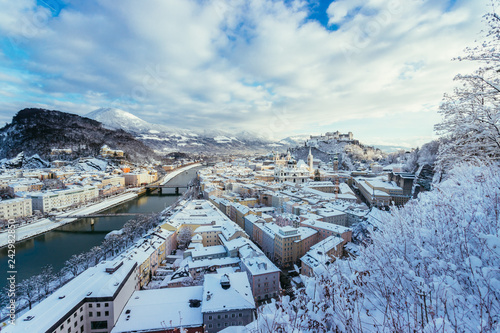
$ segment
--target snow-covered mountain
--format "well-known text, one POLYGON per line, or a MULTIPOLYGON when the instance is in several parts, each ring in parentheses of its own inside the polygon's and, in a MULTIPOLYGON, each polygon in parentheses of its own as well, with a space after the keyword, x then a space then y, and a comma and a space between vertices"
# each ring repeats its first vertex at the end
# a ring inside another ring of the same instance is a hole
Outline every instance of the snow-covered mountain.
POLYGON ((102 123, 107 127, 113 129, 122 129, 130 133, 155 133, 168 131, 169 129, 160 125, 153 125, 130 113, 116 108, 99 108, 87 114, 86 117, 96 120, 102 123))
POLYGON ((300 135, 296 135, 287 137, 279 141, 279 143, 283 144, 285 146, 294 147, 299 146, 303 146, 306 141, 310 139, 310 135, 302 134, 300 135))
POLYGON ((220 130, 210 130, 196 131, 185 129, 174 129, 166 126, 149 123, 134 115, 122 110, 111 108, 100 108, 86 115, 86 117, 96 120, 102 123, 107 127, 115 129, 122 129, 133 134, 136 138, 140 140, 157 151, 162 152, 182 151, 187 152, 218 152, 222 153, 237 152, 266 152, 272 149, 287 148, 282 142, 275 142, 254 133, 246 131, 237 133, 230 133, 220 130))

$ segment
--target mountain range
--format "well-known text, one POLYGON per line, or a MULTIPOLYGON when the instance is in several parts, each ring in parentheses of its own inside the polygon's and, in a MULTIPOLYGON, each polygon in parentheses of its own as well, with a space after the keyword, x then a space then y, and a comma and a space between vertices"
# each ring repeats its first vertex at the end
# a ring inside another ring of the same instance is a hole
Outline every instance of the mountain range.
POLYGON ((158 152, 165 153, 176 151, 180 151, 194 153, 228 153, 241 152, 245 153, 254 152, 267 152, 275 148, 284 148, 287 143, 275 142, 253 133, 249 132, 230 133, 222 130, 211 130, 199 131, 176 129, 161 125, 149 123, 130 113, 114 108, 101 108, 87 114, 86 117, 93 119, 100 122, 106 127, 112 129, 121 129, 134 135, 135 138, 141 141, 158 152))

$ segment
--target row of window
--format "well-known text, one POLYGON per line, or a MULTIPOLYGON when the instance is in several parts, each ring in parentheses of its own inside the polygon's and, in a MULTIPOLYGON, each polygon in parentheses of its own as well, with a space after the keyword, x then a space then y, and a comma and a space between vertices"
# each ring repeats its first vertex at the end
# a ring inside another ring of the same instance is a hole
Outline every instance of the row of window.
MULTIPOLYGON (((98 308, 101 307, 101 303, 96 303, 96 307, 98 308)), ((109 307, 109 303, 105 302, 107 303, 104 303, 104 307, 109 307)), ((92 302, 91 304, 90 302, 88 305, 89 308, 92 308, 93 306, 92 302)))
MULTIPOLYGON (((224 327, 229 327, 229 324, 231 324, 231 326, 235 326, 239 325, 240 326, 244 324, 242 323, 244 322, 240 321, 239 320, 237 325, 236 322, 232 321, 234 322, 228 323, 224 323, 224 327)), ((213 324, 209 323, 208 326, 208 328, 213 328, 214 326, 213 324)), ((221 328, 222 326, 222 324, 221 323, 217 323, 217 328, 221 328)))
MULTIPOLYGON (((100 317, 101 316, 101 312, 99 311, 97 311, 96 314, 97 317, 100 317)), ((105 311, 104 314, 104 316, 109 316, 109 311, 105 311)), ((93 312, 89 312, 89 317, 93 317, 93 312)))
MULTIPOLYGON (((72 329, 71 323, 71 319, 73 318, 77 318, 77 316, 78 312, 83 313, 83 305, 77 312, 73 313, 73 316, 68 318, 65 323, 61 324, 60 328, 59 326, 59 331, 62 333, 65 327, 65 324, 69 326, 67 330, 68 333, 70 333, 72 329)), ((75 321, 73 327, 75 328, 77 327, 79 322, 82 323, 84 319, 84 315, 81 315, 79 319, 75 321)), ((99 311, 97 311, 96 314, 97 317, 99 317, 103 314, 99 311)), ((109 311, 104 311, 104 316, 109 316, 109 311)), ((95 303, 96 307, 99 308, 101 307, 101 303, 95 303)), ((105 304, 104 302, 104 307, 109 307, 109 303, 107 301, 105 304)), ((89 308, 93 308, 93 304, 91 303, 87 305, 89 308)), ((84 332, 84 326, 81 326, 80 332, 84 332)), ((93 312, 89 312, 89 317, 93 317, 93 312)), ((107 321, 105 321, 106 323, 106 327, 107 325, 107 321)), ((76 330, 72 332, 77 332, 77 330, 76 330)))
MULTIPOLYGON (((225 314, 223 318, 221 314, 219 314, 218 316, 217 314, 217 319, 228 318, 229 318, 229 314, 225 314)), ((209 315, 208 318, 208 320, 213 320, 215 316, 209 315)), ((232 313, 231 316, 231 318, 236 318, 236 313, 232 313)), ((242 317, 242 313, 238 313, 238 317, 242 317)))

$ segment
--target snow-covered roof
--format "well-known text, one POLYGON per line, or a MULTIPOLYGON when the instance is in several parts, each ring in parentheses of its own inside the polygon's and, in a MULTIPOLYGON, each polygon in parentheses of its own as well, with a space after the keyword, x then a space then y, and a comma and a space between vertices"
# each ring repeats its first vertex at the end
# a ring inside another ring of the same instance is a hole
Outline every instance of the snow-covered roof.
POLYGON ((204 278, 203 290, 202 311, 203 313, 207 313, 224 311, 250 309, 255 309, 255 303, 248 279, 247 274, 243 272, 236 272, 238 273, 226 274, 206 274, 204 278), (221 284, 221 280, 225 277, 227 277, 229 281, 229 288, 225 289, 221 284))
POLYGON ((317 275, 326 269, 327 262, 330 262, 334 259, 326 253, 334 249, 343 242, 343 238, 334 236, 330 236, 312 246, 308 252, 302 257, 301 256, 301 261, 313 269, 317 275))
POLYGON ((241 262, 246 268, 253 276, 277 272, 281 271, 266 257, 262 251, 252 244, 243 247, 239 250, 241 262))
POLYGON ((192 302, 190 307, 190 300, 202 300, 203 292, 203 286, 191 286, 193 287, 171 288, 148 290, 142 290, 134 292, 123 310, 115 326, 111 332, 116 333, 136 331, 162 330, 180 327, 188 328, 191 327, 199 327, 203 325, 203 315, 201 311, 201 304, 196 304, 196 302, 192 302))
POLYGON ((23 315, 17 318, 15 326, 10 325, 4 328, 1 332, 43 332, 47 331, 63 317, 75 308, 76 305, 86 298, 107 297, 113 297, 118 290, 122 287, 126 277, 136 266, 136 261, 119 258, 109 262, 102 262, 96 266, 86 270, 23 315), (106 272, 106 268, 117 268, 112 274, 106 272), (32 319, 25 321, 28 316, 32 316, 32 319))
POLYGON ((186 202, 182 207, 180 207, 177 211, 169 220, 169 224, 177 228, 178 227, 184 224, 209 224, 214 223, 219 224, 218 222, 226 221, 231 220, 225 215, 211 203, 209 201, 201 200, 195 200, 186 202))
POLYGON ((342 234, 342 233, 346 232, 351 231, 351 229, 346 227, 330 223, 320 221, 316 220, 306 220, 300 223, 304 225, 304 226, 311 227, 315 227, 319 228, 342 234))
POLYGON ((226 250, 224 246, 222 245, 218 245, 205 247, 200 244, 196 244, 202 246, 197 246, 194 250, 190 250, 190 251, 194 261, 201 257, 226 255, 226 250))
POLYGON ((240 262, 239 258, 224 257, 220 258, 208 259, 204 259, 193 261, 191 257, 188 257, 184 262, 183 260, 183 264, 186 264, 188 269, 209 268, 207 267, 218 266, 227 266, 236 265, 240 262))

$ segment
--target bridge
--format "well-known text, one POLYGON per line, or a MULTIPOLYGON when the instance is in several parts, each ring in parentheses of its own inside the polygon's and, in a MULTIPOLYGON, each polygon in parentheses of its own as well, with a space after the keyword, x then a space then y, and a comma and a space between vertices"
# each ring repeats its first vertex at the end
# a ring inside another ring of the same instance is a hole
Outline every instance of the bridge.
POLYGON ((138 216, 148 214, 146 213, 113 213, 101 214, 95 213, 93 214, 84 214, 76 215, 78 214, 70 215, 62 215, 64 216, 58 215, 49 215, 50 218, 58 219, 73 218, 88 218, 109 217, 113 217, 134 216, 138 216))
POLYGON ((146 190, 149 191, 159 190, 160 194, 162 194, 162 190, 171 188, 175 189, 175 194, 179 194, 179 188, 189 188, 189 186, 187 185, 174 185, 170 184, 166 183, 168 184, 150 184, 145 186, 146 190))

